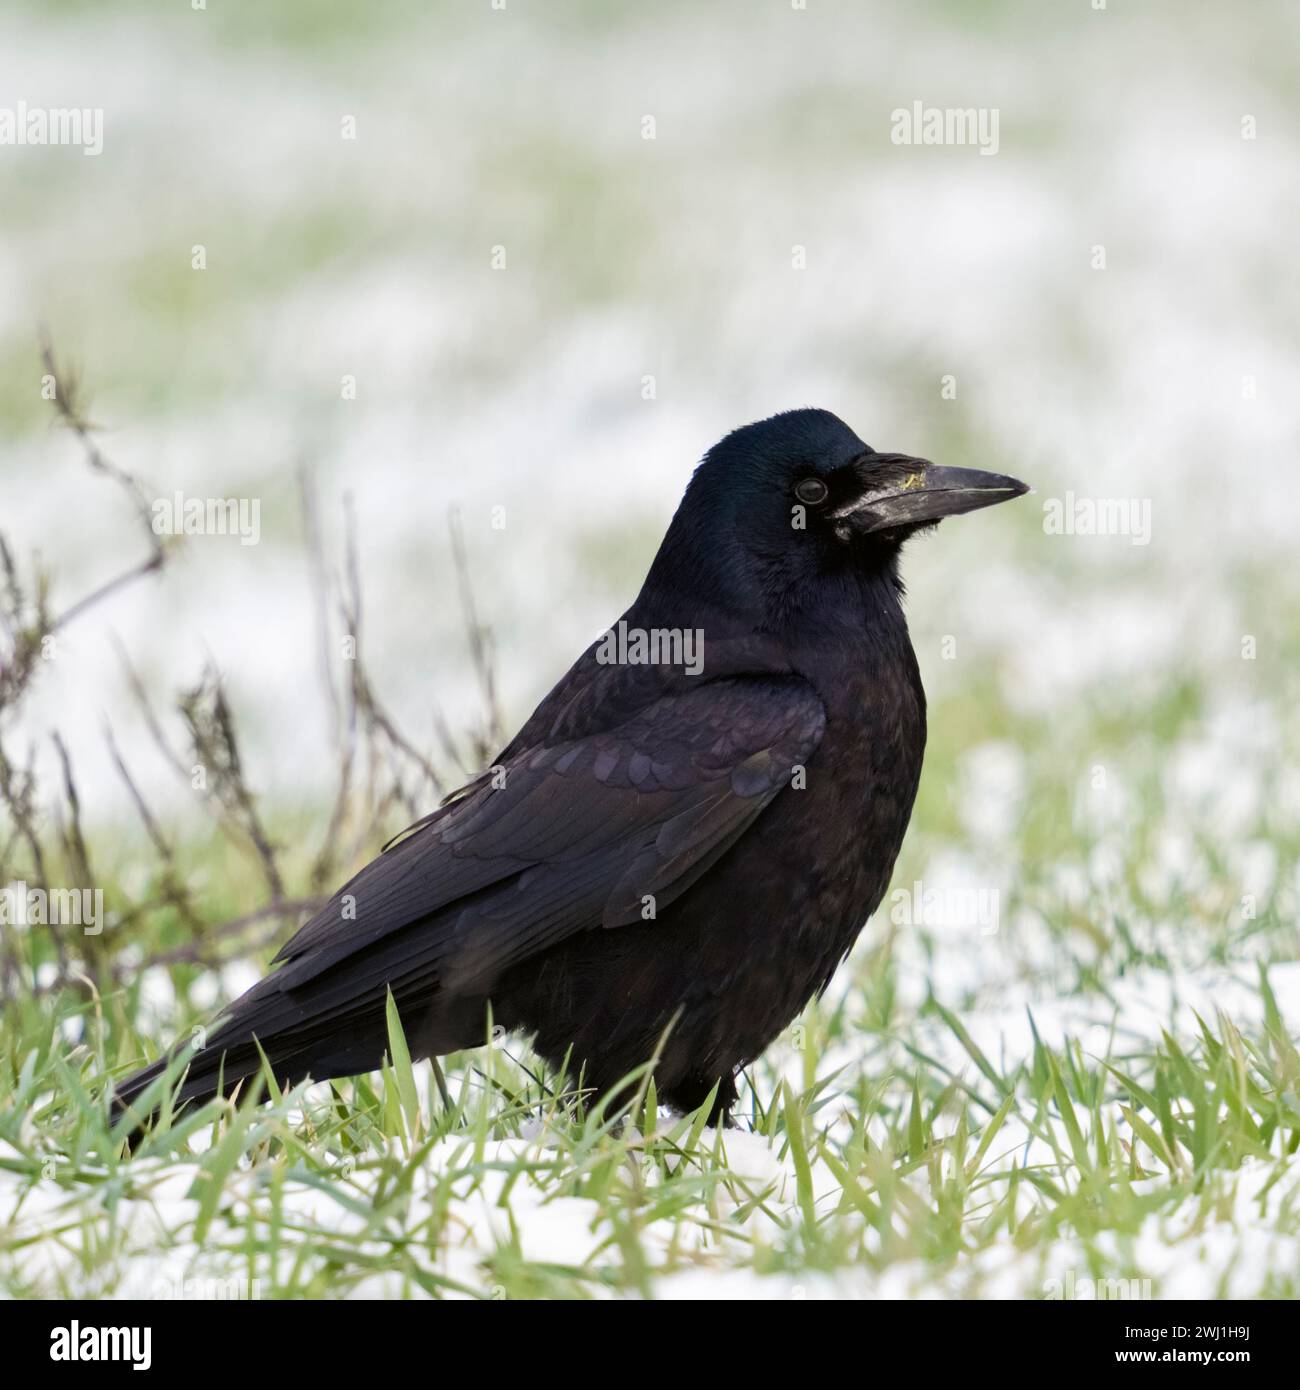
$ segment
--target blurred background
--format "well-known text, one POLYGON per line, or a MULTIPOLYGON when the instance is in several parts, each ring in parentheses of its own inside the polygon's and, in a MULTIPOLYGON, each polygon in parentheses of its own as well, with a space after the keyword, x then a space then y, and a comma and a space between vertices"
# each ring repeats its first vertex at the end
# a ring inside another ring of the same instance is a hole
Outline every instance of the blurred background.
POLYGON ((239 719, 246 774, 272 817, 324 818, 333 774, 299 479, 310 477, 330 565, 341 566, 346 498, 354 508, 369 672, 396 722, 420 748, 482 719, 483 694, 465 632, 448 522, 458 515, 479 619, 489 631, 507 732, 632 598, 695 462, 729 428, 799 404, 832 409, 874 446, 1019 475, 1036 495, 917 540, 905 556, 911 626, 932 708, 931 752, 897 884, 939 890, 931 908, 882 909, 848 972, 862 1026, 885 1031, 932 995, 959 1010, 990 1054, 1029 1047, 1027 1002, 1045 1033, 1092 1029, 1142 1047, 1184 1003, 1255 1010, 1254 959, 1276 962, 1278 1000, 1300 1011, 1296 957, 1300 612, 1298 432, 1300 9, 1281 0, 1234 6, 997 0, 619 5, 501 1, 159 5, 8 0, 0 17, 0 106, 102 108, 103 149, 0 146, 0 526, 20 566, 47 565, 58 610, 149 553, 122 491, 94 473, 42 394, 41 330, 80 377, 103 450, 158 495, 257 499, 260 540, 191 536, 167 565, 68 626, 26 706, 0 730, 11 757, 51 772, 58 730, 78 771, 83 815, 128 866, 141 832, 102 735, 109 721, 143 790, 182 827, 202 821, 145 731, 113 646, 120 640, 161 709, 214 665, 239 719), (997 149, 894 143, 894 113, 921 104, 996 114, 997 149), (1054 534, 1043 509, 1072 498, 1133 503, 1150 536, 1054 534), (954 890, 996 893, 992 931, 954 890))
MULTIPOLYGON (((306 893, 329 890, 413 814, 354 782, 336 802, 335 709, 321 677, 346 685, 343 619, 320 644, 321 573, 349 588, 345 516, 353 515, 368 678, 402 736, 453 783, 492 747, 447 740, 485 726, 484 672, 462 612, 466 583, 488 640, 506 734, 633 597, 696 461, 724 431, 791 406, 826 406, 875 446, 1025 477, 1033 496, 944 525, 905 554, 909 618, 931 705, 926 771, 892 889, 828 994, 750 1070, 726 1157, 700 1169, 727 1184, 749 1164, 773 1199, 722 1205, 686 1171, 666 1259, 677 1292, 1059 1295, 1065 1271, 1141 1275, 1158 1294, 1296 1294, 1300 1249, 1293 1153, 1299 1106, 1300 620, 1296 225, 1300 220, 1300 8, 1288 3, 763 0, 650 6, 523 0, 158 4, 7 0, 0 12, 0 529, 26 596, 46 573, 56 614, 153 555, 128 492, 94 469, 44 390, 43 331, 105 455, 153 497, 256 502, 259 538, 193 534, 162 566, 82 610, 19 678, 29 614, 0 632, 0 879, 96 885, 107 901, 103 936, 4 929, 0 1136, 12 1294, 133 1288, 168 1271, 243 1269, 257 1230, 282 1226, 277 1157, 197 1183, 202 1147, 135 1158, 131 1217, 92 1095, 254 979, 306 893), (282 884, 238 834, 223 838, 188 778, 189 752, 168 765, 117 652, 126 652, 170 746, 187 748, 180 696, 217 672, 239 734, 243 783, 281 856, 282 884), (2 143, 19 108, 99 110, 102 150, 2 143), (914 104, 997 118, 995 147, 894 142, 914 104), (819 1132, 818 1202, 838 1220, 803 1223, 786 1135, 803 1128, 787 1080, 819 1132), (860 1217, 843 1172, 861 1173, 887 1206, 896 1176, 922 1194, 878 1227, 860 1217), (334 858, 312 858, 343 801, 360 823, 334 858), (1061 534, 1100 504, 1141 534, 1061 534), (154 819, 152 835, 113 759, 106 726, 154 819), (315 501, 320 546, 304 528, 303 479, 315 501), (84 843, 54 734, 65 742, 84 843)), ((406 1142, 385 1076, 382 1114, 365 1082, 310 1145, 288 1140, 298 1119, 267 1120, 298 1159, 284 1187, 310 1257, 258 1267, 269 1292, 435 1291, 420 1262, 492 1297, 648 1288, 608 1263, 641 1212, 641 1168, 630 1189, 591 1197, 584 1149, 535 1128, 528 1086, 466 1194, 391 1238, 388 1158, 406 1142), (348 1221, 388 1255, 342 1259, 348 1221)), ((502 1108, 484 1073, 504 1064, 469 1053, 449 1063, 452 1089, 502 1108)), ((444 1184, 449 1154, 418 1151, 416 1184, 444 1184)), ((420 810, 438 790, 405 781, 420 810)))

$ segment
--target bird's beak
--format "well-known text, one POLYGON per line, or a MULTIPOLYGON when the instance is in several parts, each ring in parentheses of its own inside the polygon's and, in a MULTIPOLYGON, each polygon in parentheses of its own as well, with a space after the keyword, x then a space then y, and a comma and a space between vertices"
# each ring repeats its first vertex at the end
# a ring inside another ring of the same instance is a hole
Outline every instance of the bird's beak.
POLYGON ((861 534, 927 524, 951 516, 988 507, 1028 492, 1028 485, 1012 477, 974 469, 938 466, 923 459, 900 455, 873 456, 864 475, 867 490, 832 514, 837 523, 861 534))

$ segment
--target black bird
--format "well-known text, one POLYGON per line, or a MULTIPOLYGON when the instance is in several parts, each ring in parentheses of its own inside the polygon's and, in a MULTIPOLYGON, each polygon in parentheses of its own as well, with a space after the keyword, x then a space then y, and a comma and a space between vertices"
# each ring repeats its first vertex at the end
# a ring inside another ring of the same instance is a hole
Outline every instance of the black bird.
MULTIPOLYGON (((725 1120, 736 1098, 735 1078, 827 983, 885 892, 915 799, 926 735, 925 699, 901 604, 900 545, 941 518, 993 505, 1028 491, 1017 479, 873 450, 830 412, 802 408, 736 430, 711 449, 696 471, 635 601, 609 639, 592 644, 546 697, 489 770, 415 825, 353 878, 278 953, 278 968, 235 1002, 185 1073, 178 1100, 209 1098, 260 1071, 259 1042, 279 1080, 325 1079, 376 1069, 387 1049, 386 998, 391 989, 414 1056, 428 1057, 481 1044, 487 1020, 533 1034, 538 1052, 606 1093, 654 1054, 658 1097, 686 1112, 717 1090, 710 1117, 725 1120)), ((119 1115, 165 1067, 160 1060, 117 1089, 119 1115)))

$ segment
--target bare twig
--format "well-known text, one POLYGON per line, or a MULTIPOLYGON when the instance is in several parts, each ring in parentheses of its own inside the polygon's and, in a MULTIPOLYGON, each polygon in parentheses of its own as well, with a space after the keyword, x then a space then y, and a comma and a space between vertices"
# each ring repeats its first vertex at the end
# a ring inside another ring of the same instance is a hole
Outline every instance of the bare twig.
POLYGON ((459 516, 454 509, 449 515, 449 529, 463 617, 473 666, 478 680, 486 714, 485 728, 477 738, 476 756, 479 767, 486 764, 504 741, 502 717, 497 695, 491 633, 479 620, 459 516))
MULTIPOLYGON (((364 618, 355 511, 346 500, 342 562, 336 575, 327 561, 316 500, 304 472, 301 484, 303 525, 315 608, 320 675, 330 714, 329 734, 337 769, 329 813, 311 854, 304 895, 286 890, 286 869, 243 764, 234 710, 213 664, 178 703, 194 756, 156 709, 141 675, 120 642, 117 651, 142 726, 174 773, 192 788, 197 761, 214 794, 204 800, 223 838, 256 857, 267 899, 225 922, 206 922, 181 867, 173 829, 146 799, 109 725, 103 731, 111 758, 139 818, 156 863, 148 891, 114 913, 114 934, 82 948, 92 958, 74 961, 60 933, 51 934, 55 971, 36 993, 94 988, 97 978, 120 984, 141 969, 185 963, 217 964, 258 947, 287 921, 318 909, 332 875, 356 863, 397 815, 419 824, 432 798, 440 803, 450 790, 431 753, 403 731, 378 695, 362 656, 364 618), (121 945, 149 930, 162 912, 179 916, 186 937, 137 961, 121 954, 121 945), (270 924, 266 934, 249 933, 259 923, 270 924)), ((60 368, 47 338, 40 348, 59 422, 77 439, 89 467, 124 492, 147 540, 147 556, 59 612, 51 611, 49 575, 37 562, 26 575, 0 535, 0 720, 8 720, 21 707, 59 629, 136 580, 165 566, 172 543, 152 530, 150 489, 107 457, 89 420, 76 376, 60 368)), ((47 888, 51 865, 62 865, 82 888, 93 883, 91 841, 68 747, 57 733, 52 738, 62 772, 62 793, 48 813, 38 799, 34 763, 15 765, 0 741, 0 801, 12 826, 0 831, 0 882, 8 881, 11 867, 38 888, 47 888)), ((452 517, 451 544, 469 649, 484 705, 483 726, 469 739, 468 756, 435 707, 431 734, 438 758, 477 774, 502 736, 490 632, 479 619, 460 522, 452 517)), ((5 937, 2 983, 7 998, 25 974, 29 993, 35 985, 5 937)), ((30 937, 33 970, 42 964, 39 938, 30 937)))
POLYGON ((279 903, 285 896, 276 851, 263 825, 254 797, 244 777, 232 715, 221 680, 213 668, 209 667, 199 685, 182 697, 179 707, 188 725, 196 754, 202 767, 212 774, 213 786, 231 824, 239 829, 255 850, 274 902, 279 903))
POLYGON ((166 559, 167 551, 163 539, 153 528, 151 516, 151 494, 139 479, 113 463, 99 447, 94 437, 96 427, 88 420, 83 409, 80 382, 74 372, 59 370, 48 335, 42 334, 41 355, 46 372, 55 382, 53 401, 60 420, 78 438, 89 466, 114 481, 129 497, 151 549, 148 557, 130 569, 108 580, 53 619, 49 630, 53 631, 65 625, 87 609, 133 581, 161 569, 166 559))

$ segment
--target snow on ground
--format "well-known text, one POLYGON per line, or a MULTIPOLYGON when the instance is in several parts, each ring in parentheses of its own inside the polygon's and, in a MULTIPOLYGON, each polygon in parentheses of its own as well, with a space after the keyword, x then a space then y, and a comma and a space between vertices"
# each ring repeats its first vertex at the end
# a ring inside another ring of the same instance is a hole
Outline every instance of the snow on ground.
MULTIPOLYGON (((199 537, 164 581, 123 592, 101 628, 78 625, 42 680, 40 709, 15 737, 47 761, 56 726, 73 749, 85 803, 119 826, 132 811, 102 747, 101 710, 111 717, 145 790, 184 812, 126 699, 109 636, 120 634, 165 708, 210 654, 228 676, 257 784, 275 804, 317 791, 324 710, 302 697, 317 660, 292 475, 312 463, 331 540, 345 491, 357 501, 372 667, 401 724, 423 739, 435 699, 455 727, 476 712, 444 536, 447 506, 461 508, 482 613, 495 629, 506 711, 516 720, 631 596, 695 457, 728 427, 793 404, 835 408, 873 443, 1016 472, 1037 488, 1020 510, 951 524, 908 555, 909 615, 935 718, 921 803, 891 892, 832 991, 851 1021, 817 1058, 819 1075, 908 1076, 915 1053, 977 1087, 980 1070, 928 1001, 948 1007, 1000 1073, 1071 1038, 1093 1059, 1142 1056, 1167 1030, 1185 1043, 1223 1010, 1242 1031, 1262 1026, 1261 960, 1290 1035, 1300 1034, 1294 540, 1300 521, 1294 462, 1297 292, 1293 258, 1297 93, 1275 62, 1296 40, 1295 7, 1261 4, 1248 26, 1226 9, 1187 25, 1182 6, 1110 7, 1040 25, 1030 6, 991 7, 990 27, 954 22, 953 6, 659 7, 583 30, 522 5, 367 14, 363 31, 278 41, 210 14, 162 22, 142 4, 76 20, 94 31, 76 43, 34 3, 0 16, 0 85, 37 106, 78 94, 107 113, 103 157, 10 151, 0 163, 0 365, 10 383, 36 381, 33 324, 43 320, 86 378, 111 454, 165 492, 259 497, 263 539, 235 551, 199 537), (891 146, 890 110, 917 100, 1000 109, 1000 155, 891 146), (1150 541, 1045 532, 1041 507, 1069 492, 1150 503, 1150 541), (339 141, 342 113, 357 114, 360 142, 339 141), (203 277, 187 268, 195 241, 209 248, 203 277)), ((490 1292, 502 1260, 598 1269, 623 1259, 604 1206, 560 1189, 553 1138, 539 1120, 522 1139, 440 1142, 377 1237, 370 1212, 392 1175, 380 1162, 316 1183, 239 1169, 206 1237, 195 1242, 195 1158, 140 1161, 127 1183, 28 1181, 21 1169, 39 1134, 0 1148, 0 1225, 8 1262, 34 1286, 157 1296, 244 1291, 243 1220, 278 1210, 288 1262, 298 1239, 332 1236, 378 1261, 353 1295, 418 1293, 395 1259, 403 1239, 439 1234, 429 1257, 450 1291, 490 1292), (121 1245, 110 1262, 86 1253, 108 1234, 121 1245)), ((704 1137, 728 1180, 699 1205, 640 1230, 659 1297, 1251 1296, 1298 1269, 1296 1166, 1247 1158, 1127 1230, 995 1242, 938 1262, 906 1251, 830 1271, 785 1269, 781 1249, 801 1211, 795 1164, 782 1139, 729 1131, 704 1137)), ((18 549, 60 559, 56 598, 66 601, 138 555, 127 522, 23 392, 4 396, 3 527, 18 549)), ((988 1205, 1008 1190, 1010 1170, 1053 1157, 1018 1113, 994 1141, 988 1205)), ((166 1038, 180 1003, 172 976, 153 970, 137 1024, 166 1038)), ((194 986, 188 1006, 208 1009, 248 984, 255 966, 240 962, 194 986)), ((786 1038, 772 1048, 772 1072, 804 1086, 807 1058, 786 1038)), ((813 1156, 813 1197, 837 1201, 836 1177, 813 1156)), ((931 1201, 924 1169, 902 1179, 931 1201)), ((844 1122, 838 1096, 818 1122, 844 1122)))

